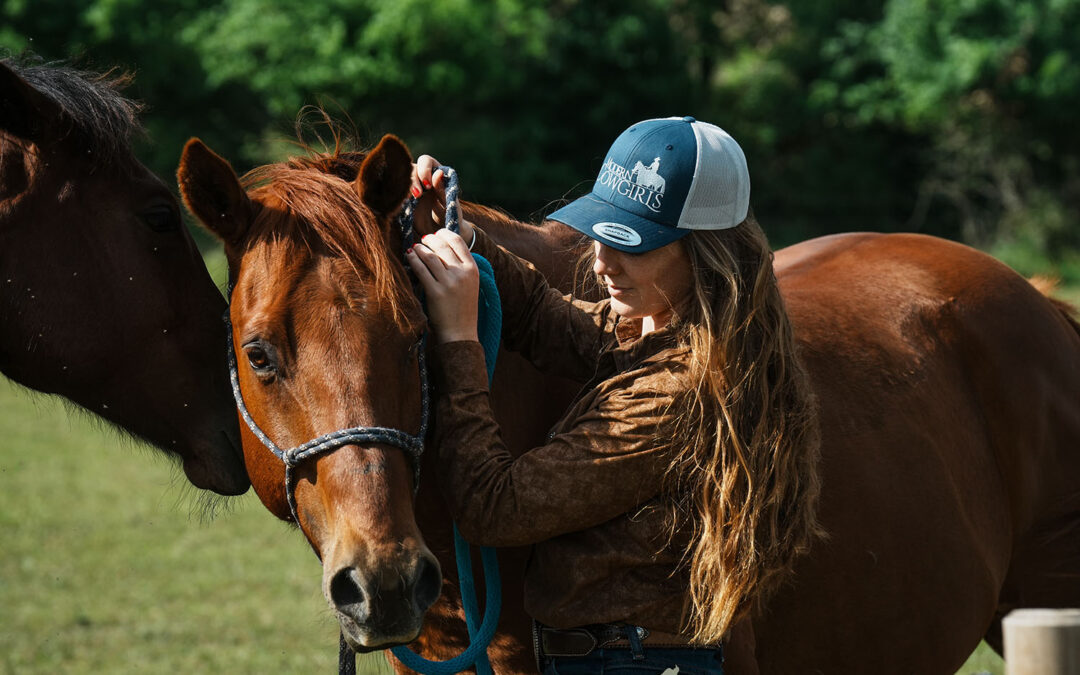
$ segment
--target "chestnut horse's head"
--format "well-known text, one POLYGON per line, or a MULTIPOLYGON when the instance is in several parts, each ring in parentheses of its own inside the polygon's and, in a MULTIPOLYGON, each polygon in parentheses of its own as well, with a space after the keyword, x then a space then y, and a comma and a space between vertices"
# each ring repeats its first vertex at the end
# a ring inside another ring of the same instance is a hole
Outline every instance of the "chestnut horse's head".
POLYGON ((62 396, 181 459, 186 475, 194 485, 224 494, 242 494, 250 486, 240 454, 239 430, 225 373, 221 314, 226 306, 181 218, 180 206, 168 187, 134 157, 130 137, 138 132, 137 105, 120 95, 119 81, 58 66, 0 61, 0 373, 28 387, 62 396))
MULTIPOLYGON (((195 139, 185 146, 178 174, 182 196, 192 212, 224 242, 232 277, 231 318, 240 392, 253 420, 277 448, 293 448, 330 432, 357 427, 382 427, 417 435, 421 424, 421 377, 418 346, 426 321, 404 271, 395 219, 410 186, 411 157, 399 139, 387 135, 370 154, 347 153, 301 159, 257 169, 240 181, 228 163, 195 139)), ((441 572, 419 533, 413 514, 414 467, 404 451, 386 442, 361 440, 298 462, 287 486, 285 464, 246 428, 242 444, 253 485, 266 507, 282 519, 293 519, 288 499, 295 498, 295 519, 324 564, 323 591, 352 647, 365 651, 411 641, 419 634, 424 613, 440 593, 441 572)))

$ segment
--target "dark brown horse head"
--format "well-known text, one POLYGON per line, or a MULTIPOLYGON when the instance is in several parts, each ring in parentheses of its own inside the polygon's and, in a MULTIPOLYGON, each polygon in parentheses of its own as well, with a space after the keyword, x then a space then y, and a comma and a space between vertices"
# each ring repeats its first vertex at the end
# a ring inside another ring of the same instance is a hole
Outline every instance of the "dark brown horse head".
MULTIPOLYGON (((421 385, 417 346, 426 322, 400 261, 400 237, 391 236, 392 222, 410 187, 411 158, 400 140, 387 136, 369 155, 341 154, 300 159, 255 170, 241 183, 228 163, 195 139, 185 147, 178 173, 182 197, 195 216, 224 241, 232 277, 231 316, 240 390, 253 420, 276 446, 286 450, 336 430, 358 427, 384 427, 417 435, 421 418, 421 385)), ((282 519, 291 519, 288 489, 295 498, 297 523, 323 562, 323 592, 337 615, 347 640, 358 650, 370 650, 407 642, 418 636, 424 613, 440 594, 441 576, 437 562, 423 541, 413 515, 414 468, 402 450, 382 442, 356 442, 298 463, 290 489, 286 487, 284 464, 255 435, 244 428, 243 449, 253 485, 266 507, 282 519)))
POLYGON ((249 484, 239 452, 239 432, 225 372, 221 315, 226 307, 183 223, 176 200, 164 184, 133 156, 129 137, 138 131, 137 106, 119 94, 116 82, 61 67, 0 62, 0 371, 25 386, 64 397, 179 458, 192 484, 224 494, 242 494, 249 484))

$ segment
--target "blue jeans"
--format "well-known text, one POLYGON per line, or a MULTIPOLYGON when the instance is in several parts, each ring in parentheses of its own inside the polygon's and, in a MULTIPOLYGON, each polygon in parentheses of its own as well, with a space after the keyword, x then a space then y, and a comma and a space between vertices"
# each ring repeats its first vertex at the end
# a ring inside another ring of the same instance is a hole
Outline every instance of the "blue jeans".
POLYGON ((669 675, 723 675, 723 661, 722 650, 703 648, 650 648, 646 644, 643 649, 644 658, 634 659, 631 650, 627 648, 599 648, 585 656, 548 658, 542 675, 660 675, 671 669, 669 675))

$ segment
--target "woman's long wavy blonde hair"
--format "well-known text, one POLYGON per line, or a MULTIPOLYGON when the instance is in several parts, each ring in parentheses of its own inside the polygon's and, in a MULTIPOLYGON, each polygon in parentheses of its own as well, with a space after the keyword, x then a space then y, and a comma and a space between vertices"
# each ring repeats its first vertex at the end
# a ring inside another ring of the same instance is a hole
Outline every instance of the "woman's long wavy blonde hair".
POLYGON ((669 416, 677 420, 675 434, 660 441, 671 444, 673 454, 665 479, 665 492, 676 504, 668 542, 685 542, 684 560, 689 576, 689 604, 685 613, 686 628, 698 644, 718 644, 737 620, 770 595, 790 576, 794 562, 823 532, 817 521, 819 437, 816 399, 798 355, 792 329, 773 269, 771 247, 751 212, 743 223, 727 230, 696 230, 680 241, 691 263, 694 281, 690 303, 679 308, 674 320, 681 343, 690 347, 689 371, 693 387, 675 402, 669 416))
MULTIPOLYGON (((797 352, 793 332, 773 269, 771 247, 751 212, 744 222, 732 229, 695 231, 681 240, 691 262, 694 280, 691 302, 679 318, 682 341, 690 346, 690 374, 694 387, 678 404, 681 410, 666 483, 670 496, 684 502, 693 519, 685 554, 690 580, 687 625, 696 642, 716 644, 739 618, 777 589, 790 575, 795 560, 823 533, 817 520, 819 448, 820 444, 816 400, 797 352)), ((672 523, 672 532, 686 532, 686 523, 672 523)))

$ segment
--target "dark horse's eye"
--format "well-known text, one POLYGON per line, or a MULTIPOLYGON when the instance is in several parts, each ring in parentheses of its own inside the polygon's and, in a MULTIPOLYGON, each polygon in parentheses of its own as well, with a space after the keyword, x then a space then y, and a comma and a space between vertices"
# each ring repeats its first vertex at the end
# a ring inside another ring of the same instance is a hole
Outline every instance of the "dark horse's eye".
POLYGON ((273 363, 267 352, 260 344, 256 343, 245 346, 245 350, 249 363, 253 370, 260 374, 265 374, 273 369, 273 363))
POLYGON ((169 232, 179 230, 181 223, 179 215, 173 207, 166 205, 159 205, 150 208, 140 213, 140 219, 152 230, 156 232, 169 232))

